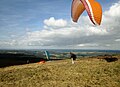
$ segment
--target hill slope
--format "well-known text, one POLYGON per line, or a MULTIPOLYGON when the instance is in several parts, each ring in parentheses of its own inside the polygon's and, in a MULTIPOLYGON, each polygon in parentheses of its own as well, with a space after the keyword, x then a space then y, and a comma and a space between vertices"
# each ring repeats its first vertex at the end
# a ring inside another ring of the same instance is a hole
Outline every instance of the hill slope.
POLYGON ((78 60, 74 63, 76 64, 71 64, 71 60, 67 59, 68 60, 63 60, 57 61, 47 62, 43 64, 39 64, 35 63, 36 64, 31 64, 15 66, 8 67, 4 68, 0 68, 0 87, 2 86, 3 87, 120 87, 120 60, 113 62, 106 62, 105 60, 101 60, 96 58, 86 58, 84 59, 76 59, 78 60))

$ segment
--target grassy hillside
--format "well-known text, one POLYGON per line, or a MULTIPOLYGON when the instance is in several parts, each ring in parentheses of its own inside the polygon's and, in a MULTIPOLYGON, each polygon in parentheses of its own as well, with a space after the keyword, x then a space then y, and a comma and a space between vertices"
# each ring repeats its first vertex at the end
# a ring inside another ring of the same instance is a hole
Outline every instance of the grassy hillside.
POLYGON ((77 59, 75 63, 76 64, 71 64, 71 60, 69 59, 65 60, 61 60, 57 61, 47 62, 43 64, 39 64, 35 63, 36 64, 31 64, 15 66, 8 67, 4 68, 0 68, 0 87, 120 87, 120 60, 113 62, 107 62, 104 60, 99 59, 95 58, 87 58, 83 59, 77 59))

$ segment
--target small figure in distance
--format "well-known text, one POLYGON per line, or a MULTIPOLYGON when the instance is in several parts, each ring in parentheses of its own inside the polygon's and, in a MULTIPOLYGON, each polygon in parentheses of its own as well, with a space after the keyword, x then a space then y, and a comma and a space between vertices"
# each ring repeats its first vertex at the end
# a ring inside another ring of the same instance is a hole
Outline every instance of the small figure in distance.
POLYGON ((74 53, 70 52, 70 57, 72 60, 72 64, 74 64, 74 59, 75 61, 77 57, 74 53))

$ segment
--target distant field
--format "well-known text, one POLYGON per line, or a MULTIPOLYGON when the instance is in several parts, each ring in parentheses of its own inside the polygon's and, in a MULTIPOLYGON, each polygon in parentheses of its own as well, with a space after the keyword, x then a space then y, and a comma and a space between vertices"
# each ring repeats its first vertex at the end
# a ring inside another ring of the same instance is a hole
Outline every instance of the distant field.
MULTIPOLYGON (((85 58, 77 59, 75 62, 75 64, 71 64, 71 60, 70 59, 62 60, 57 61, 47 62, 43 64, 36 64, 38 63, 22 65, 8 67, 4 68, 0 68, 0 87, 120 87, 120 59, 118 61, 112 62, 106 62, 105 60, 101 59, 97 59, 98 57, 94 58, 85 58)), ((120 58, 120 56, 116 56, 118 57, 120 58)))

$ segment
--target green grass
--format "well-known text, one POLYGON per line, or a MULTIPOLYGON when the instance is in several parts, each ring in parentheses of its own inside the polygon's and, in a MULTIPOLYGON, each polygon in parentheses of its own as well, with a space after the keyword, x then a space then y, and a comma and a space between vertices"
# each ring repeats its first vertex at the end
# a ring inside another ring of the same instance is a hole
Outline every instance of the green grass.
POLYGON ((8 67, 4 68, 0 68, 0 87, 120 87, 120 60, 113 62, 109 62, 109 63, 104 60, 100 60, 96 58, 92 58, 88 59, 87 58, 85 59, 79 59, 74 63, 76 64, 71 64, 71 60, 67 59, 68 60, 64 60, 49 62, 47 62, 43 64, 31 64, 15 66, 8 67))

